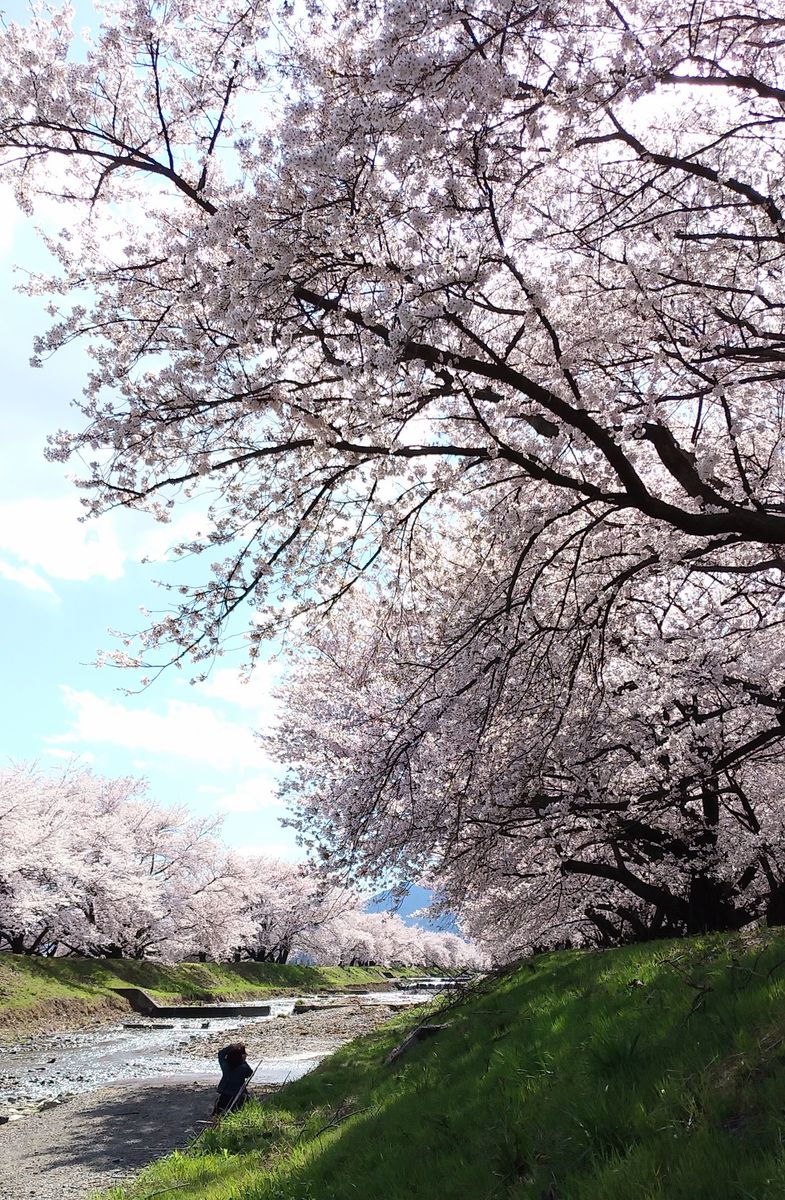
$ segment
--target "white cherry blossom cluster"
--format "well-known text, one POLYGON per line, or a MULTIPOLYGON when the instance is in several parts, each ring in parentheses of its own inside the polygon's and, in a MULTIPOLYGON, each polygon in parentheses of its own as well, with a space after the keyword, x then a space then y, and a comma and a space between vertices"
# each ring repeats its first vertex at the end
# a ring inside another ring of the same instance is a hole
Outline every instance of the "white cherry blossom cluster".
POLYGON ((169 608, 121 651, 130 665, 192 662, 196 675, 251 623, 250 661, 268 636, 304 647, 328 721, 310 717, 302 682, 281 753, 307 765, 295 786, 308 836, 332 847, 359 873, 427 871, 442 876, 446 896, 518 895, 603 937, 776 918, 782 907, 773 767, 784 727, 780 639, 785 518, 785 300, 782 274, 785 68, 775 25, 761 6, 645 0, 622 7, 595 0, 534 6, 489 0, 476 12, 449 0, 338 3, 329 14, 262 2, 145 1, 111 9, 86 45, 73 47, 67 9, 0 31, 0 167, 28 209, 57 199, 66 225, 46 228, 57 273, 31 284, 57 307, 35 350, 38 360, 81 338, 93 358, 76 431, 52 434, 51 457, 81 460, 89 515, 124 504, 168 521, 184 497, 205 504, 205 533, 179 547, 194 576, 171 586, 169 608))

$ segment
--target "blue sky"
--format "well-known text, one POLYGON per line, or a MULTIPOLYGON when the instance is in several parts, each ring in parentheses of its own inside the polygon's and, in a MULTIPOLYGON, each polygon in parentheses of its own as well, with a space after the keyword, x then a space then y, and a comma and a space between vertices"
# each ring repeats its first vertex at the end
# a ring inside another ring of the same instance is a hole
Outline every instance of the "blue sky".
POLYGON ((83 349, 74 346, 37 369, 29 367, 34 334, 46 326, 45 299, 24 298, 14 291, 14 265, 31 270, 46 268, 46 256, 31 222, 16 211, 11 195, 0 186, 0 351, 3 442, 0 446, 0 667, 3 682, 0 760, 34 760, 53 769, 74 756, 102 774, 139 774, 149 779, 153 796, 162 803, 186 803, 195 814, 223 813, 225 840, 241 848, 292 858, 300 857, 293 834, 279 823, 284 811, 275 792, 275 770, 252 733, 273 721, 276 667, 263 662, 247 686, 239 680, 240 659, 224 658, 203 686, 191 688, 184 672, 166 671, 151 687, 137 694, 125 694, 135 679, 113 668, 92 666, 99 650, 115 647, 109 629, 132 631, 144 624, 139 607, 164 608, 165 597, 151 580, 166 574, 166 565, 141 565, 143 555, 164 562, 167 548, 178 539, 177 522, 193 521, 186 511, 176 518, 174 530, 139 514, 115 514, 81 525, 78 492, 67 476, 76 469, 44 460, 46 434, 81 421, 70 402, 80 394, 87 364, 83 349))

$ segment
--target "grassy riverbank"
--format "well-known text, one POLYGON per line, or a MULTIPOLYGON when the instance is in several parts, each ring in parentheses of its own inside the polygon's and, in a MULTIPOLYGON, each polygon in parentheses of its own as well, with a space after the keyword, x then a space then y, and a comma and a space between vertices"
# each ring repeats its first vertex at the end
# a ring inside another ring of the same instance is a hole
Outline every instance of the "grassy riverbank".
POLYGON ((312 992, 382 984, 392 976, 425 973, 422 968, 399 971, 379 968, 308 967, 265 963, 188 963, 169 965, 146 961, 65 958, 45 959, 1 953, 0 958, 0 1029, 33 1024, 37 1018, 52 1015, 67 1018, 69 1011, 84 1016, 114 1006, 125 1007, 110 991, 115 986, 137 986, 164 1002, 180 998, 187 1002, 214 999, 249 999, 283 991, 312 992))
POLYGON ((434 1018, 449 1027, 413 1048, 393 1066, 384 1066, 384 1056, 401 1038, 412 1014, 340 1050, 315 1072, 203 1136, 192 1153, 173 1155, 146 1171, 130 1189, 113 1189, 106 1200, 137 1200, 172 1189, 181 1200, 467 1200, 703 1200, 779 1200, 785 1193, 785 938, 767 936, 762 940, 720 937, 620 949, 600 954, 560 953, 539 957, 434 1018))

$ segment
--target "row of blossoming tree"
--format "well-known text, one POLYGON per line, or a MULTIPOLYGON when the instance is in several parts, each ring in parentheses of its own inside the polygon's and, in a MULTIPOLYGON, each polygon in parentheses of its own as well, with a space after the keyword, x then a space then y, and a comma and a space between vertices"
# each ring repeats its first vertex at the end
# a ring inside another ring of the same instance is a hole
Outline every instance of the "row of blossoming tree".
POLYGON ((194 819, 183 809, 161 807, 150 799, 142 782, 130 778, 107 779, 77 768, 53 775, 25 765, 0 772, 0 950, 42 955, 75 954, 88 956, 185 958, 201 955, 213 959, 241 958, 284 963, 293 955, 323 964, 429 965, 449 968, 480 964, 483 955, 457 936, 407 925, 393 912, 365 912, 360 898, 345 888, 331 887, 307 868, 259 856, 240 856, 218 839, 216 821, 194 819))
POLYGON ((342 0, 324 9, 263 0, 141 2, 107 9, 103 27, 76 46, 65 9, 2 30, 0 147, 23 205, 60 197, 67 229, 50 235, 58 273, 31 285, 52 297, 53 324, 40 340, 41 358, 76 338, 87 339, 95 366, 86 382, 81 429, 52 438, 51 457, 86 461, 85 502, 93 516, 123 504, 169 520, 184 495, 204 508, 204 534, 179 546, 184 563, 171 604, 117 660, 141 669, 190 660, 197 675, 243 625, 251 664, 265 640, 287 628, 304 658, 294 674, 279 753, 293 768, 290 789, 326 867, 368 878, 438 876, 446 897, 501 947, 573 937, 616 940, 785 919, 785 839, 783 833, 785 448, 785 26, 780 8, 760 0, 554 0, 538 5, 509 0, 342 0))

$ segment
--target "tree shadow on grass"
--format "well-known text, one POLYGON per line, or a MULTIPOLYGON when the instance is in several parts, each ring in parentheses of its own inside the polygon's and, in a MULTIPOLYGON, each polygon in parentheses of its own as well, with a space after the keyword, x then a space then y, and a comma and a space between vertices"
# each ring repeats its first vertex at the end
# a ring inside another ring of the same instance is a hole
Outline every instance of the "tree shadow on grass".
MULTIPOLYGON (((277 1164, 241 1193, 248 1200, 351 1200, 358 1178, 370 1196, 393 1200, 438 1196, 439 1200, 496 1200, 540 1196, 556 1178, 558 1191, 598 1182, 608 1164, 631 1173, 629 1195, 663 1195, 656 1178, 642 1178, 646 1171, 673 1173, 674 1195, 699 1194, 697 1186, 714 1187, 716 1195, 745 1195, 728 1181, 769 1159, 776 1147, 772 1122, 759 1133, 736 1124, 730 1131, 713 1104, 715 1064, 737 1050, 737 1035, 750 1025, 761 1030, 773 1005, 757 963, 758 995, 738 971, 714 970, 713 958, 694 955, 689 971, 653 967, 651 951, 631 949, 606 960, 555 956, 473 1005, 469 1012, 455 1011, 450 1031, 413 1049, 395 1070, 375 1068, 363 1082, 363 1054, 354 1051, 359 1069, 353 1089, 350 1069, 322 1065, 332 1075, 335 1123, 325 1113, 318 1122, 330 1131, 277 1164), (540 970, 548 977, 545 989, 536 985, 540 970), (341 1107, 351 1097, 346 1120, 339 1119, 341 1107), (646 1148, 647 1164, 632 1162, 646 1148)), ((319 1072, 276 1097, 274 1104, 295 1119, 307 1109, 307 1092, 318 1087, 319 1072)))

